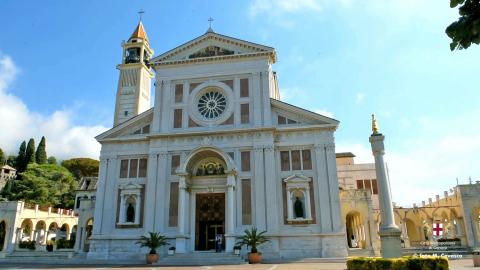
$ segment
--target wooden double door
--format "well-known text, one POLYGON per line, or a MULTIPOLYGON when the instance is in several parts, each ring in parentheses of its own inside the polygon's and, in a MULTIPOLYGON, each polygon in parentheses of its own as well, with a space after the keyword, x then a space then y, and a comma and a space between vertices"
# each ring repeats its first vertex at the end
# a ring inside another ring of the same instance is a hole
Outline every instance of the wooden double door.
MULTIPOLYGON (((223 238, 225 225, 225 193, 205 193, 205 194, 196 194, 196 204, 195 239, 195 250, 203 251, 210 250, 215 250, 215 240, 217 235, 221 235, 223 238)), ((222 243, 223 249, 225 241, 223 239, 222 243)))

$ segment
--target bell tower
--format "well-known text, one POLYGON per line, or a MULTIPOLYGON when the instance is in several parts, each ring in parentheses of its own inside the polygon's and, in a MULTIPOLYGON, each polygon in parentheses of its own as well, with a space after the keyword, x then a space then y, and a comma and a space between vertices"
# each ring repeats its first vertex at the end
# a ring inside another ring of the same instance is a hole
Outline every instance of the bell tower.
POLYGON ((137 115, 142 113, 150 108, 151 90, 151 80, 154 76, 150 68, 149 61, 154 52, 149 45, 149 41, 141 20, 127 42, 123 41, 122 44, 123 52, 122 63, 117 66, 120 71, 116 98, 116 102, 114 120, 114 127, 137 115))

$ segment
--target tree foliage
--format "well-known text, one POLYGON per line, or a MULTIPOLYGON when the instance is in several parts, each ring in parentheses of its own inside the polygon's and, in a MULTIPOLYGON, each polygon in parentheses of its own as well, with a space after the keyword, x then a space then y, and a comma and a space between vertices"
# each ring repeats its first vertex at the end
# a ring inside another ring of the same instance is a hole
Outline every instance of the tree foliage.
POLYGON ((99 165, 99 161, 97 160, 92 159, 88 158, 73 158, 68 160, 64 160, 61 164, 62 166, 66 168, 74 175, 77 180, 81 179, 82 177, 91 176, 96 176, 98 175, 99 165))
POLYGON ((2 149, 0 147, 0 166, 3 166, 6 162, 5 154, 4 153, 2 149))
POLYGON ((36 163, 41 164, 46 164, 47 162, 46 143, 45 138, 43 135, 36 151, 35 156, 36 163))
POLYGON ((21 172, 25 171, 27 163, 26 165, 26 161, 25 159, 26 151, 26 143, 27 142, 23 141, 20 146, 16 161, 16 165, 17 173, 21 173, 21 172))
POLYGON ((49 158, 48 156, 47 163, 50 164, 57 164, 57 160, 54 156, 50 156, 49 158))
POLYGON ((28 203, 64 208, 73 208, 74 205, 75 191, 77 184, 72 175, 66 168, 57 165, 49 164, 39 164, 33 163, 28 165, 27 169, 22 174, 22 181, 15 181, 11 188, 10 194, 5 196, 10 200, 23 200, 28 203))
POLYGON ((11 155, 9 155, 6 161, 6 164, 12 167, 17 168, 16 162, 17 160, 17 156, 11 155))
POLYGON ((456 49, 466 49, 473 43, 480 44, 480 0, 450 0, 450 7, 453 8, 459 6, 459 12, 460 16, 458 20, 450 24, 446 29, 446 34, 453 40, 450 44, 450 48, 452 51, 456 49))
POLYGON ((33 138, 31 138, 28 142, 25 154, 25 158, 26 166, 28 166, 28 164, 36 162, 35 161, 35 142, 33 138))

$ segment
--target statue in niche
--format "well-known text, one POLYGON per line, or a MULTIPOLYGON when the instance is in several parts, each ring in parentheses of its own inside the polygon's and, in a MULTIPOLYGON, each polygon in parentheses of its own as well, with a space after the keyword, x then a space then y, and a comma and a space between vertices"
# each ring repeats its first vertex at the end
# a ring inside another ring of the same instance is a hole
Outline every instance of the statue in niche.
POLYGON ((196 176, 203 176, 220 175, 224 175, 225 173, 224 168, 222 164, 211 162, 207 162, 209 163, 202 164, 198 167, 196 172, 196 176))
POLYGON ((135 210, 133 205, 131 204, 133 203, 129 203, 127 208, 126 217, 126 222, 131 222, 133 223, 135 219, 135 210))
POLYGON ((294 207, 295 217, 298 218, 302 218, 304 217, 304 213, 303 204, 301 200, 300 200, 298 196, 297 196, 295 201, 294 203, 294 207))

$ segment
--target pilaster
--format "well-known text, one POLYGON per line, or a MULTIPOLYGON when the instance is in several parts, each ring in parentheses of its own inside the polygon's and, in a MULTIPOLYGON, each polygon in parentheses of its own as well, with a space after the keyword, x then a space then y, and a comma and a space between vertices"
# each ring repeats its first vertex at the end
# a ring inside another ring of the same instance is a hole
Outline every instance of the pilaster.
POLYGON ((319 204, 317 208, 320 214, 319 223, 320 223, 321 231, 324 233, 332 231, 332 227, 330 207, 328 180, 327 162, 325 146, 322 144, 316 144, 314 147, 314 152, 316 165, 315 167, 317 175, 317 179, 318 195, 319 204))
POLYGON ((265 189, 264 159, 263 151, 262 147, 256 146, 258 147, 254 147, 254 180, 253 184, 254 192, 254 203, 252 209, 254 210, 255 216, 254 225, 261 231, 266 230, 266 219, 265 189))
POLYGON ((277 179, 276 174, 275 163, 274 146, 270 145, 265 147, 264 151, 265 165, 265 188, 266 202, 265 206, 268 214, 267 216, 267 229, 269 233, 274 233, 278 232, 280 220, 279 219, 279 211, 278 207, 279 203, 277 197, 278 190, 276 186, 281 184, 280 179, 277 179))
POLYGON ((93 226, 93 234, 100 234, 103 223, 103 217, 104 205, 106 193, 106 186, 108 175, 109 163, 109 159, 105 157, 101 157, 100 160, 99 173, 99 177, 97 185, 95 210, 94 214, 95 226, 93 226))
POLYGON ((155 231, 154 225, 154 221, 156 217, 156 213, 157 199, 156 195, 157 175, 156 171, 158 166, 158 154, 154 153, 150 153, 148 157, 148 161, 147 170, 148 168, 147 177, 147 182, 144 190, 145 194, 144 203, 142 204, 144 216, 145 231, 155 231))

